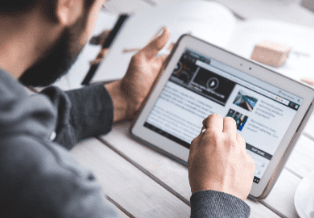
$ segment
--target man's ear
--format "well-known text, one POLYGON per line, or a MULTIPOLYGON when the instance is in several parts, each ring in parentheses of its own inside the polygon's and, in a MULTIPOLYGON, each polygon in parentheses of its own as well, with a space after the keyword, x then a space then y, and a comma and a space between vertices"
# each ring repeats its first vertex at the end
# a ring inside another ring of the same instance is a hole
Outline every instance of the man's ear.
POLYGON ((84 0, 55 0, 57 1, 56 10, 56 17, 59 23, 65 26, 69 26, 75 23, 80 16, 83 12, 84 0))

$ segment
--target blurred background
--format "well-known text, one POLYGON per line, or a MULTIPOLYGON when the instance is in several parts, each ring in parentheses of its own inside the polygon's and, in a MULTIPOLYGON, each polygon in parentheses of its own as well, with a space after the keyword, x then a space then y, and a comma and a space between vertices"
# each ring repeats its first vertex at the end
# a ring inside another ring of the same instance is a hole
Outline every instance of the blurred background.
MULTIPOLYGON (((264 20, 272 20, 294 25, 296 28, 291 32, 296 32, 300 30, 297 27, 307 28, 307 32, 312 33, 305 36, 310 44, 309 49, 314 45, 309 38, 314 34, 314 0, 214 0, 216 1, 203 0, 206 2, 217 2, 229 9, 239 22, 259 19, 264 20)), ((106 30, 111 30, 115 25, 121 14, 127 14, 131 16, 135 16, 145 10, 143 9, 153 10, 154 8, 167 7, 167 5, 178 3, 187 0, 108 0, 106 4, 106 8, 100 12, 94 33, 94 36, 101 35, 106 30)), ((91 62, 93 62, 99 53, 101 46, 89 43, 85 47, 77 62, 71 69, 69 74, 54 84, 65 90, 73 89, 82 87, 81 83, 85 78, 91 67, 91 62)), ((114 50, 117 46, 115 41, 112 41, 107 59, 108 57, 112 63, 112 52, 110 55, 110 51, 114 50), (111 59, 109 58, 111 54, 111 59)), ((310 78, 314 84, 314 64, 313 67, 306 67, 302 69, 309 69, 313 69, 313 73, 309 72, 307 75, 313 74, 310 78)), ((294 69, 301 69, 300 66, 306 66, 300 62, 293 65, 294 69)), ((236 53, 247 58, 249 58, 248 54, 241 53, 239 48, 236 53)), ((301 51, 301 57, 302 55, 302 48, 293 52, 296 54, 301 51)), ((231 47, 227 48, 227 49, 232 51, 231 47)), ((310 53, 306 53, 306 55, 313 55, 310 53)), ((190 3, 196 0, 189 0, 190 3)), ((98 81, 100 81, 104 78, 99 78, 98 81)), ((312 60, 307 62, 308 64, 313 61, 312 60)), ((101 74, 97 71, 98 76, 101 74)), ((281 71, 285 71, 284 67, 281 71)), ((146 19, 149 20, 149 15, 146 19)), ((126 29, 124 27, 120 29, 126 29)))
POLYGON ((308 9, 314 11, 314 0, 303 0, 301 1, 300 1, 302 6, 303 6, 308 9))

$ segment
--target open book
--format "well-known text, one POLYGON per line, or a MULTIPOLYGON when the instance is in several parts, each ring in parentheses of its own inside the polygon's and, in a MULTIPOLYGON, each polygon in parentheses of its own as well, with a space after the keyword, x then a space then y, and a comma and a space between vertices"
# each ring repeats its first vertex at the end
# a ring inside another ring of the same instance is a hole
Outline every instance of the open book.
POLYGON ((314 29, 303 26, 295 25, 272 20, 254 20, 242 21, 238 20, 230 10, 224 6, 218 3, 206 1, 185 1, 172 3, 161 7, 147 9, 139 12, 131 17, 121 32, 110 50, 98 69, 96 75, 91 82, 111 81, 121 79, 125 74, 132 56, 141 48, 151 41, 161 27, 165 27, 169 28, 171 32, 171 37, 164 49, 164 53, 172 43, 175 43, 182 34, 188 33, 232 52, 246 58, 250 58, 256 44, 265 41, 269 41, 281 44, 292 48, 287 61, 280 68, 275 68, 265 65, 265 66, 290 77, 299 80, 303 78, 310 78, 314 79, 314 29))

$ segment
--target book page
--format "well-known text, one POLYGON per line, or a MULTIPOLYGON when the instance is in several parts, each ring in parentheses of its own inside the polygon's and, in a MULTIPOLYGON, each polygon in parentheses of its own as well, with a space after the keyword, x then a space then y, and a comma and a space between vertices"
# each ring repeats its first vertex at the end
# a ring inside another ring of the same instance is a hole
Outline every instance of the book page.
POLYGON ((314 29, 308 27, 271 20, 250 20, 252 21, 239 22, 231 39, 227 49, 239 55, 249 59, 251 56, 255 46, 257 44, 264 41, 269 41, 292 47, 287 61, 281 66, 276 68, 266 65, 262 65, 264 66, 289 77, 298 80, 305 78, 314 79, 314 29))
POLYGON ((117 38, 105 59, 101 64, 92 82, 107 81, 120 79, 125 75, 131 58, 138 50, 142 48, 150 42, 162 27, 166 27, 170 29, 171 35, 169 42, 165 47, 164 52, 168 48, 170 44, 175 43, 181 35, 187 33, 219 46, 226 47, 233 29, 236 19, 232 13, 225 7, 218 3, 202 1, 186 1, 178 3, 176 2, 162 6, 141 11, 131 17, 117 38))

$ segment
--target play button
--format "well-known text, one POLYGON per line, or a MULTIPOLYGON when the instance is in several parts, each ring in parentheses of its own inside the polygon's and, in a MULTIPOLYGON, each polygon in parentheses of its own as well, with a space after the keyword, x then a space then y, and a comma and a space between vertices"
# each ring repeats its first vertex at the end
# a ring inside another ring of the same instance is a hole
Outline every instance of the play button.
POLYGON ((214 78, 210 78, 207 82, 207 84, 206 84, 208 89, 215 90, 219 85, 219 80, 217 78, 213 77, 214 78))

